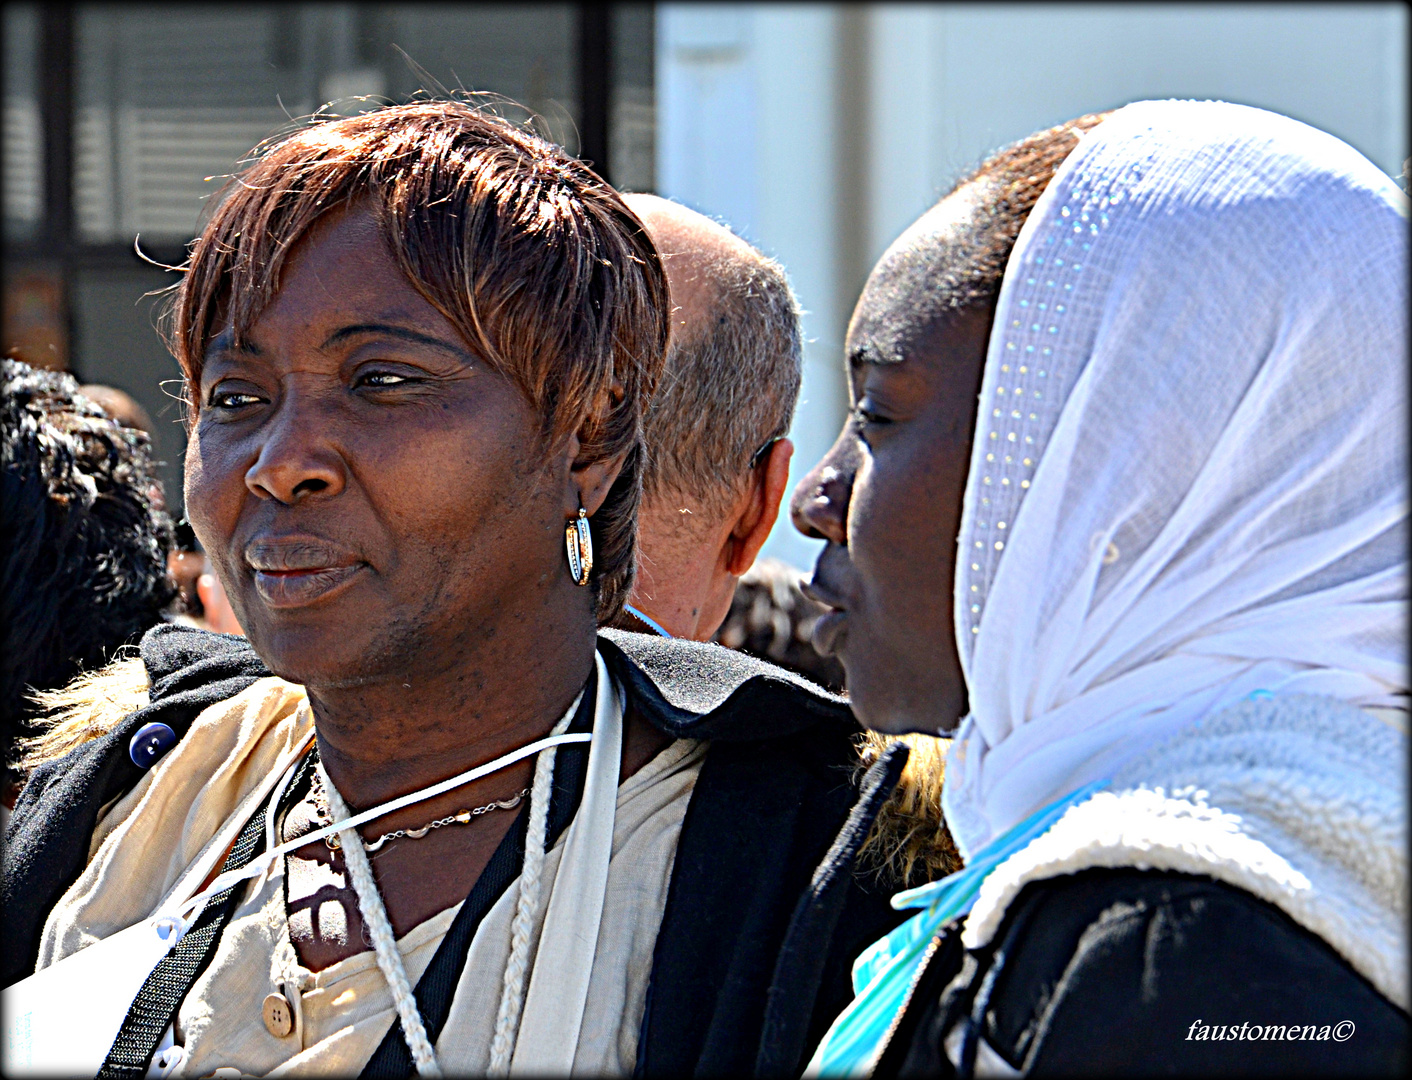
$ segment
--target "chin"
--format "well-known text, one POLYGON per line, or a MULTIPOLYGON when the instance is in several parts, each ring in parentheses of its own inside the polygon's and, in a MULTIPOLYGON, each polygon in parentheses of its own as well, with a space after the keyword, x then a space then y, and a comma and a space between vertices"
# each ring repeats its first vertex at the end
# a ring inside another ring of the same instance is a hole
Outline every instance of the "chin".
POLYGON ((253 649, 274 675, 288 682, 300 685, 332 688, 358 685, 368 682, 370 649, 347 632, 337 633, 318 627, 263 626, 246 631, 253 649))
POLYGON ((920 688, 910 694, 898 694, 899 690, 907 690, 905 674, 893 671, 880 678, 870 678, 867 669, 859 671, 844 653, 840 658, 845 669, 847 691, 851 708, 859 722, 868 729, 882 734, 895 735, 918 733, 934 736, 951 734, 959 724, 959 717, 950 716, 936 707, 936 702, 944 700, 944 695, 939 692, 933 695, 920 688))

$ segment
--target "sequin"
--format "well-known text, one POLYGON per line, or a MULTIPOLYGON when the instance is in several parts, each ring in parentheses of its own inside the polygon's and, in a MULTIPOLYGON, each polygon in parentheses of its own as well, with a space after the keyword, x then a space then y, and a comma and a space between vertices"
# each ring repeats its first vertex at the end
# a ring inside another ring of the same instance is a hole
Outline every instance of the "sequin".
POLYGON ((1006 523, 1002 521, 997 523, 997 528, 1002 530, 1006 528, 1006 523))
POLYGON ((970 610, 974 613, 979 613, 981 609, 978 604, 972 604, 970 610))
POLYGON ((986 458, 987 462, 994 462, 994 453, 987 453, 986 458))
POLYGON ((1022 480, 1020 484, 1022 489, 1028 489, 1030 485, 1030 480, 1022 480))
POLYGON ((994 545, 995 550, 999 551, 1004 549, 1004 545, 1003 541, 996 541, 994 545))
POLYGON ((977 563, 972 563, 970 568, 974 571, 979 571, 981 566, 977 563))
POLYGON ((1007 433, 1007 441, 1014 442, 1016 438, 1016 434, 1013 432, 1007 433))
POLYGON ((1020 366, 1019 371, 1020 374, 1024 374, 1027 373, 1028 369, 1026 366, 1020 366))
POLYGON ((1009 372, 1010 368, 1008 364, 1006 365, 1002 365, 1001 372, 1009 372))

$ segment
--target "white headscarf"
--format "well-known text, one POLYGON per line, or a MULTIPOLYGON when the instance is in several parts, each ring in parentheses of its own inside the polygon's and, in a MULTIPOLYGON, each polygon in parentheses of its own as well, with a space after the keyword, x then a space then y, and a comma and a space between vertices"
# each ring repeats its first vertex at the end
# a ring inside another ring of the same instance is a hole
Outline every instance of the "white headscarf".
POLYGON ((1363 706, 1406 705, 1407 491, 1407 202, 1390 179, 1342 141, 1282 116, 1219 102, 1162 101, 1127 105, 1084 136, 1032 211, 1008 263, 987 356, 976 437, 960 532, 954 618, 972 705, 950 751, 943 807, 960 849, 967 857, 1030 813, 1253 691, 1318 693, 1363 706))

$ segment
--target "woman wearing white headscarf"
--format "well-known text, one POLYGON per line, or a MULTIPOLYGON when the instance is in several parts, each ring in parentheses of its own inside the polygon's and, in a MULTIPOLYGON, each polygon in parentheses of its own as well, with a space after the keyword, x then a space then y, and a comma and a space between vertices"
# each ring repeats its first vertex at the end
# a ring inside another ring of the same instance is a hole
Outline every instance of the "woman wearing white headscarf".
POLYGON ((893 906, 920 911, 855 963, 856 999, 824 1037, 809 1071, 826 1075, 950 1072, 1398 1070, 1408 1046, 1406 817, 1407 697, 1406 200, 1390 180, 1345 143, 1281 116, 1226 103, 1144 102, 1038 134, 996 156, 900 237, 870 276, 847 338, 853 414, 835 446, 795 494, 795 524, 828 542, 808 591, 835 610, 816 630, 816 645, 841 657, 859 719, 878 731, 953 733, 942 807, 967 869, 895 897, 893 906))

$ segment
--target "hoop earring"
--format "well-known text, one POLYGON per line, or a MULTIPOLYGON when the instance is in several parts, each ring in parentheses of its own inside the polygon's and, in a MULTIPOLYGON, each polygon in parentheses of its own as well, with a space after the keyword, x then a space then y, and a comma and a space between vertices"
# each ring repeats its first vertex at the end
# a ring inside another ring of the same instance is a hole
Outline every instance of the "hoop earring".
POLYGON ((576 585, 584 586, 588 585, 591 570, 593 566, 593 552, 591 536, 586 510, 580 507, 577 518, 568 521, 565 534, 568 562, 571 575, 576 585))

